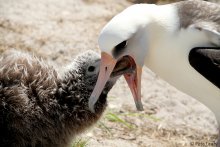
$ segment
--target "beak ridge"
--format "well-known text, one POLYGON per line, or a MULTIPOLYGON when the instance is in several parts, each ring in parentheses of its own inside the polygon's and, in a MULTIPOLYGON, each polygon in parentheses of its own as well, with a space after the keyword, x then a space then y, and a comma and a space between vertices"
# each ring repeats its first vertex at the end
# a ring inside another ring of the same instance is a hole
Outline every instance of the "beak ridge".
POLYGON ((100 71, 98 77, 97 82, 93 91, 89 99, 89 107, 90 111, 94 113, 95 111, 95 110, 94 106, 98 99, 105 86, 105 85, 107 82, 115 66, 116 62, 116 60, 106 53, 104 52, 102 52, 101 55, 101 60, 100 71))

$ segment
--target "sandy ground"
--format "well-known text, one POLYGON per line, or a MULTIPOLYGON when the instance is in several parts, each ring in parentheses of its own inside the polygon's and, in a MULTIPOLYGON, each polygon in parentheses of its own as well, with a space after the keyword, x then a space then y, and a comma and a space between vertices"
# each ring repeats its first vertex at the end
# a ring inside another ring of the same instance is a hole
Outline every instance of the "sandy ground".
MULTIPOLYGON (((102 119, 93 127, 85 133, 80 135, 79 139, 85 141, 89 147, 105 146, 106 147, 153 147, 206 146, 213 146, 217 136, 217 123, 213 114, 203 105, 194 99, 180 92, 162 80, 152 72, 145 68, 143 73, 142 92, 142 97, 145 111, 141 112, 137 112, 133 102, 132 96, 124 79, 121 77, 109 95, 109 105, 102 119)), ((63 66, 70 62, 76 54, 91 49, 99 52, 97 41, 98 34, 103 26, 116 14, 131 4, 131 3, 125 0, 45 0, 0 0, 0 52, 11 48, 15 48, 19 50, 24 50, 40 56, 58 66, 63 66)))

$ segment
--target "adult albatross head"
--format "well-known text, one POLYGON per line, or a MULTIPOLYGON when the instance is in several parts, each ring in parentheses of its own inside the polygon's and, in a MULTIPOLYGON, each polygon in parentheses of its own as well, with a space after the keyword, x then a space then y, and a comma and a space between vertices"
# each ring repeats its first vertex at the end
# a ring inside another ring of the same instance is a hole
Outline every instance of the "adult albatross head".
POLYGON ((220 45, 219 20, 220 7, 218 5, 198 0, 190 0, 176 3, 158 6, 156 5, 140 4, 129 7, 114 17, 102 30, 98 41, 101 52, 101 65, 98 80, 89 101, 89 108, 93 111, 93 107, 103 88, 106 82, 110 77, 112 72, 120 70, 124 73, 124 76, 130 88, 134 98, 136 106, 138 110, 143 110, 143 107, 141 103, 141 75, 143 65, 147 65, 150 69, 166 80, 172 85, 186 93, 200 100, 209 106, 212 107, 216 101, 211 102, 204 98, 209 94, 213 97, 219 97, 219 90, 201 74, 195 71, 196 67, 189 65, 194 63, 189 60, 189 55, 192 49, 196 47, 211 47, 220 45), (116 64, 126 60, 126 64, 116 64), (216 10, 211 12, 210 9, 216 10), (192 78, 191 82, 188 80, 192 78))
POLYGON ((90 107, 92 111, 95 102, 96 102, 99 95, 103 87, 113 71, 118 70, 130 70, 130 72, 125 72, 124 76, 129 86, 134 98, 136 106, 138 110, 144 110, 141 101, 141 78, 142 68, 144 64, 144 59, 146 52, 146 39, 147 35, 145 31, 145 27, 146 21, 142 19, 143 17, 139 15, 142 11, 136 6, 132 6, 113 18, 102 30, 98 40, 99 46, 101 50, 101 65, 100 72, 96 86, 90 98, 90 107), (121 64, 120 67, 116 67, 116 63, 126 61, 130 64, 121 64))

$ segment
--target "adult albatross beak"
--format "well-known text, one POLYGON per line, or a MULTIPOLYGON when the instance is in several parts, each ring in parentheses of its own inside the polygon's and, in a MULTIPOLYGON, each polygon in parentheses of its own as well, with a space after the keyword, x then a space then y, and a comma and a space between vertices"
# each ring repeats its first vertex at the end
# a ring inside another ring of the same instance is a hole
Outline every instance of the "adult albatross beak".
POLYGON ((97 82, 93 91, 89 99, 89 109, 93 112, 95 112, 94 106, 98 99, 105 85, 109 79, 111 75, 117 76, 124 74, 124 76, 128 84, 134 98, 137 110, 141 111, 143 110, 143 106, 141 102, 141 81, 142 67, 139 66, 135 64, 134 60, 130 57, 125 57, 121 59, 118 61, 108 54, 104 52, 102 52, 101 55, 101 59, 100 70, 97 82))
POLYGON ((105 85, 110 77, 111 74, 114 68, 117 61, 112 57, 108 54, 104 52, 101 53, 101 58, 100 69, 97 82, 93 91, 89 99, 89 108, 93 113, 95 112, 94 107, 94 106, 98 99, 101 93, 104 88, 105 85))
POLYGON ((142 71, 142 67, 138 66, 136 66, 136 69, 134 73, 132 73, 124 74, 124 76, 132 93, 135 103, 136 107, 138 111, 142 111, 144 110, 143 107, 141 100, 141 79, 142 71))

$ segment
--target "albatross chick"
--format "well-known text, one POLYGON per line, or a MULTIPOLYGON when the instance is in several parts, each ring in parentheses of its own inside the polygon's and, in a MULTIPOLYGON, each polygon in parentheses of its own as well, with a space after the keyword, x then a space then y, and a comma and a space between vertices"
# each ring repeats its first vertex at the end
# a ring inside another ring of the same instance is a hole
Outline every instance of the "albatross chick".
POLYGON ((115 83, 115 78, 112 76, 101 93, 98 101, 95 106, 95 113, 91 112, 88 107, 88 100, 96 83, 99 70, 100 59, 99 55, 91 51, 86 52, 76 57, 73 62, 61 73, 52 66, 49 65, 41 59, 34 56, 16 51, 6 51, 0 60, 0 147, 35 147, 39 146, 44 147, 65 147, 70 145, 73 138, 78 134, 96 122, 100 117, 106 107, 106 98, 109 91, 115 83))

